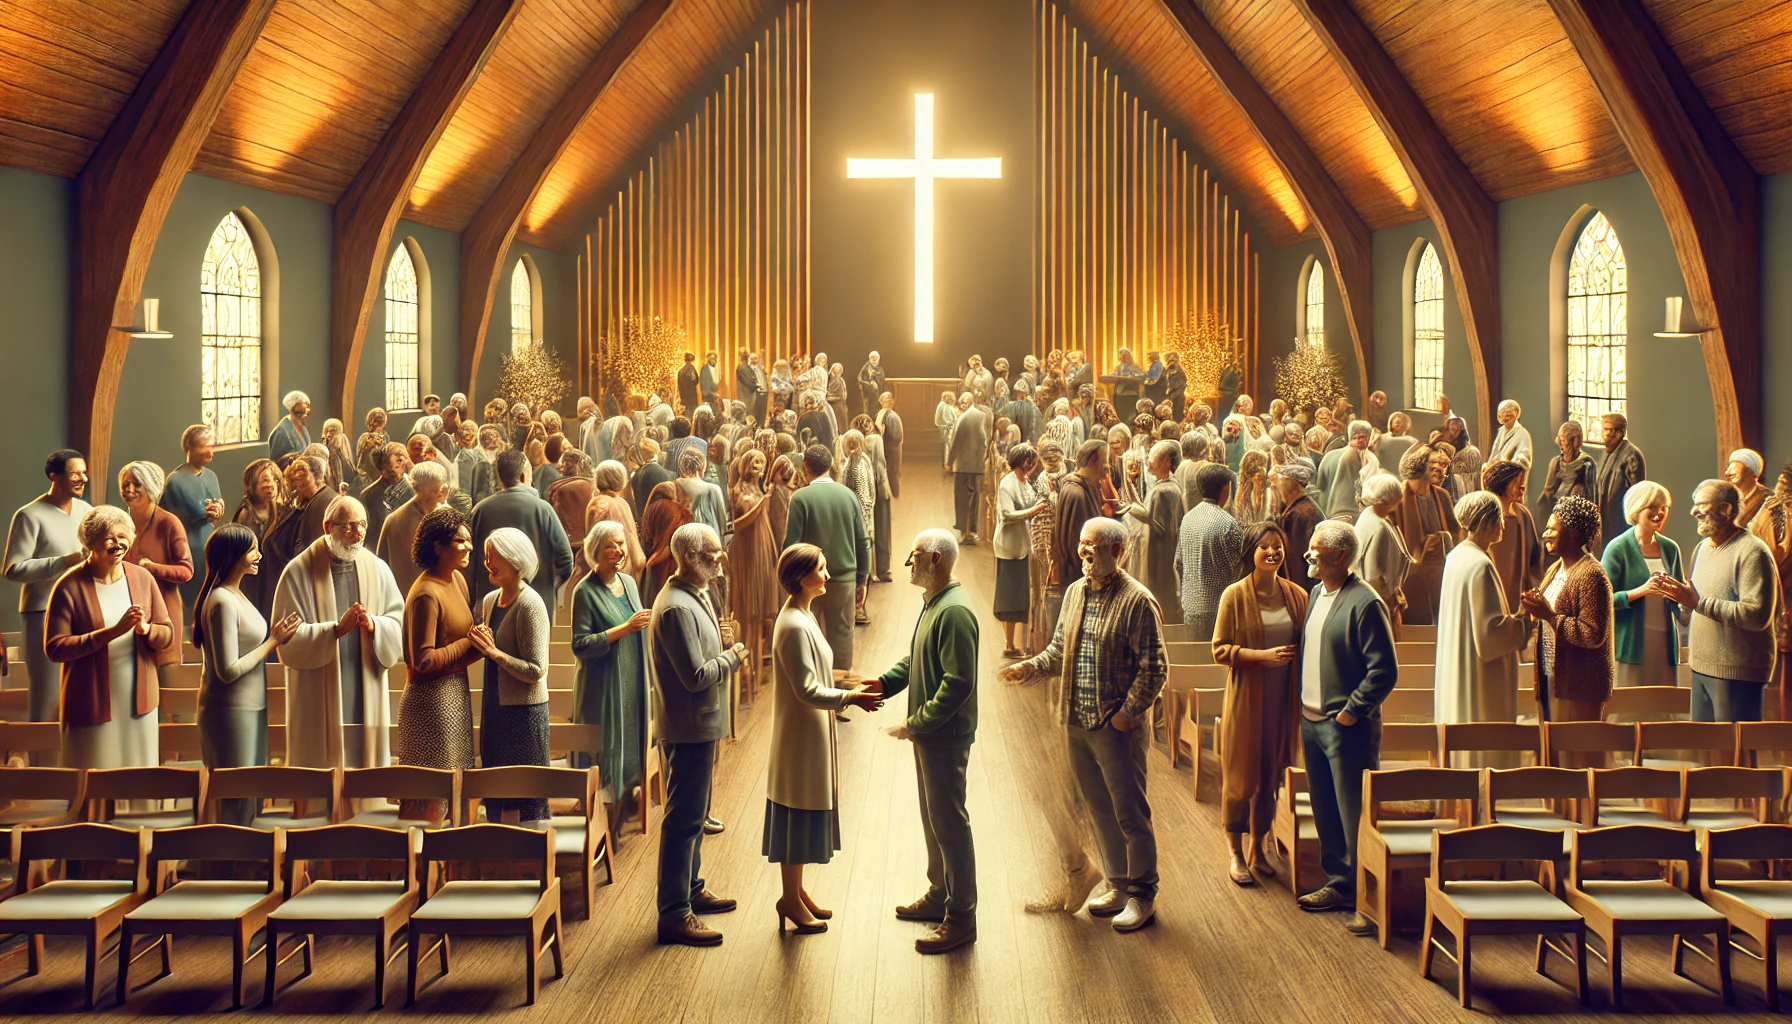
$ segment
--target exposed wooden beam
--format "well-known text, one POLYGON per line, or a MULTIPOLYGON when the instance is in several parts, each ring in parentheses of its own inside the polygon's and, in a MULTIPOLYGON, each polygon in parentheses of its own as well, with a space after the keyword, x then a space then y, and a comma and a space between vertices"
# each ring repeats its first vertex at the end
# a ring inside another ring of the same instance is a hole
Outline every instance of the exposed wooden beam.
POLYGON ((1359 402, 1366 404, 1370 389, 1373 348, 1371 235, 1369 228, 1278 105, 1255 79, 1191 0, 1162 0, 1166 8, 1177 21, 1223 92, 1241 111, 1278 166, 1311 217, 1330 258, 1344 306, 1359 369, 1359 402))
POLYGON ((461 369, 465 393, 475 402, 478 367, 505 256, 522 219, 549 172, 591 115, 597 103, 619 71, 646 40, 670 6, 672 0, 643 0, 598 52, 572 87, 562 96, 493 193, 480 208, 462 234, 461 273, 461 369))
POLYGON ((1707 332, 1700 337, 1715 408, 1719 465, 1734 448, 1761 444, 1761 356, 1759 182, 1755 172, 1720 123, 1641 4, 1549 0, 1591 76, 1627 148, 1650 185, 1666 221, 1695 315, 1707 332))
POLYGON ((1493 426, 1493 392, 1500 383, 1501 334, 1499 316, 1498 232, 1495 206, 1453 148, 1387 53, 1345 0, 1293 0, 1347 77, 1397 154, 1436 228, 1441 252, 1448 266, 1467 338, 1475 382, 1476 429, 1483 447, 1490 443, 1493 426))
POLYGON ((129 333, 113 327, 132 322, 154 246, 177 191, 206 138, 236 76, 267 21, 276 0, 193 0, 77 178, 71 434, 74 445, 85 453, 92 478, 89 497, 97 503, 106 496, 114 410, 120 379, 130 344, 129 333))
POLYGON ((352 423, 359 366, 371 312, 384 275, 386 253, 403 210, 427 158, 497 46, 516 13, 517 0, 479 0, 454 33, 334 209, 334 254, 332 270, 331 354, 336 388, 334 411, 345 423, 352 423))

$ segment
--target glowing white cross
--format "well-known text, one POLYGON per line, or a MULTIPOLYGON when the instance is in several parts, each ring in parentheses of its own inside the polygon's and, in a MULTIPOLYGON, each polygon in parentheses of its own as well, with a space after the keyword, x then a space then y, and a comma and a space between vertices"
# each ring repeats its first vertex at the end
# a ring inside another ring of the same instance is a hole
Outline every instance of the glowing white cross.
POLYGON ((934 179, 939 178, 973 178, 996 179, 1002 177, 1001 158, 938 159, 933 156, 934 115, 934 96, 930 93, 915 94, 915 142, 913 159, 872 159, 848 158, 848 178, 913 178, 915 182, 915 342, 927 343, 934 342, 934 179))

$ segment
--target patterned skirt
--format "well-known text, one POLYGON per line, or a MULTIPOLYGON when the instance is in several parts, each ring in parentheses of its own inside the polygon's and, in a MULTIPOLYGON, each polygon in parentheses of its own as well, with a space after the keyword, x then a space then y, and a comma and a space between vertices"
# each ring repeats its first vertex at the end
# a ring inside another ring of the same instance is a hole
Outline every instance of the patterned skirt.
MULTIPOLYGON (((544 702, 528 705, 504 705, 498 702, 495 686, 485 691, 487 695, 483 701, 480 740, 482 766, 488 768, 512 765, 530 765, 547 766, 549 762, 549 704, 544 702)), ((507 811, 515 811, 519 822, 535 821, 549 817, 548 801, 544 798, 534 799, 493 799, 484 801, 487 821, 499 822, 507 811)))
POLYGON ((466 769, 474 766, 470 687, 468 675, 463 672, 433 680, 408 682, 401 697, 394 755, 400 764, 443 769, 466 769))

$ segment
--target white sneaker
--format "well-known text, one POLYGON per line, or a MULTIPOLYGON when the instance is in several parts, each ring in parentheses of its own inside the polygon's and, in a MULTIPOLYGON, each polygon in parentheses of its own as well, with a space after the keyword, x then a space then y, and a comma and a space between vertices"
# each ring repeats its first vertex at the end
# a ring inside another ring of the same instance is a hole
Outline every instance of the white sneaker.
POLYGON ((1116 932, 1126 933, 1136 931, 1150 924, 1154 918, 1154 900, 1135 898, 1127 899, 1125 909, 1113 919, 1112 926, 1116 932))
POLYGON ((1120 913, 1125 909, 1128 899, 1124 891, 1114 887, 1111 882, 1103 881, 1097 890, 1096 894, 1089 899, 1086 907, 1093 917, 1112 917, 1120 913))

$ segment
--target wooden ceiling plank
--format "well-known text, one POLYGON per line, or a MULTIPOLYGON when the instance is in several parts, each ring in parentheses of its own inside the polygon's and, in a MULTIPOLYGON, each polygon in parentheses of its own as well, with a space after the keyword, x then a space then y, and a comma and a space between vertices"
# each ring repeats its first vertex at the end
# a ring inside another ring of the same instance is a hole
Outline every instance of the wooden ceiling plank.
POLYGON ((1499 273, 1497 219, 1494 205, 1380 43, 1345 0, 1293 0, 1309 24, 1346 75, 1394 149, 1433 221, 1451 276, 1468 343, 1476 388, 1476 425, 1483 447, 1490 443, 1493 418, 1493 389, 1500 379, 1499 273))
POLYGON ((1371 311, 1372 238, 1368 227, 1286 115, 1240 61, 1191 0, 1161 0, 1221 89, 1242 113, 1306 209, 1329 255, 1341 295, 1358 366, 1359 399, 1366 403, 1370 390, 1373 322, 1371 311))
POLYGON ((651 35, 671 5, 671 0, 645 0, 630 13, 548 114, 489 198, 483 203, 462 234, 461 339, 461 369, 465 392, 472 401, 476 393, 477 371, 504 258, 524 216, 553 167, 577 135, 620 70, 651 35))
POLYGON ((1700 338, 1716 413, 1719 463, 1734 448, 1761 443, 1761 367, 1759 183, 1754 170, 1722 126, 1648 14, 1639 7, 1593 5, 1584 0, 1549 0, 1591 75, 1623 141, 1646 178, 1664 215, 1695 315, 1706 331, 1700 338))
POLYGON ((275 0, 193 0, 82 170, 76 182, 76 232, 71 433, 75 445, 86 453, 95 503, 105 499, 116 393, 131 338, 113 326, 132 322, 156 239, 179 187, 204 142, 230 88, 271 13, 275 0))
POLYGON ((519 0, 478 0, 457 28, 335 207, 332 273, 331 352, 334 410, 346 422, 352 422, 358 370, 372 308, 385 273, 386 257, 396 225, 427 158, 515 18, 519 0))

